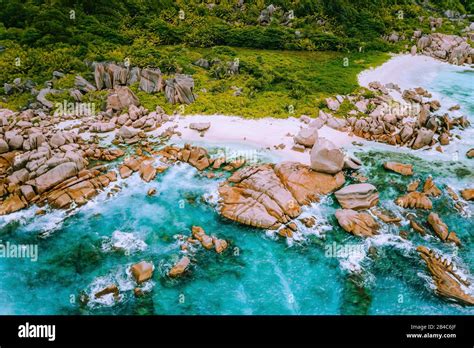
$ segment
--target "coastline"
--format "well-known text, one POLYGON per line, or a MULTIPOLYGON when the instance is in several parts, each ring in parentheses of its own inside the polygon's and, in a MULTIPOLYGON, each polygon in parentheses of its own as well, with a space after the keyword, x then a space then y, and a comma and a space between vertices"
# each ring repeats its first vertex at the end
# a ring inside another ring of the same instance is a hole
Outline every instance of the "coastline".
MULTIPOLYGON (((292 150, 294 143, 293 137, 299 132, 300 128, 304 128, 306 124, 296 118, 280 119, 270 117, 261 119, 247 119, 237 116, 213 115, 190 115, 188 116, 177 116, 172 123, 171 127, 176 126, 175 130, 181 133, 181 136, 174 135, 170 141, 174 141, 200 143, 214 145, 225 145, 235 143, 246 145, 270 152, 276 159, 300 162, 304 164, 310 164, 309 150, 307 148, 304 153, 292 150), (190 129, 189 125, 194 122, 210 122, 211 126, 202 138, 198 131, 190 129), (282 144, 285 148, 275 148, 282 144)), ((332 141, 339 147, 349 147, 353 141, 359 141, 362 139, 331 128, 324 125, 318 132, 319 137, 323 137, 332 141)), ((152 132, 158 134, 170 126, 170 122, 152 132)))

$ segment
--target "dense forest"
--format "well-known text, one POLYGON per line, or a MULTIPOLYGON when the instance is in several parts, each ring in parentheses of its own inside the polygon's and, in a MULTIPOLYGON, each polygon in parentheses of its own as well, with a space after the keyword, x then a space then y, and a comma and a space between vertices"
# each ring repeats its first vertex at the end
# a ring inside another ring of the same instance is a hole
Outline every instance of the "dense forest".
MULTIPOLYGON (((122 61, 127 57, 135 66, 156 66, 166 73, 181 72, 196 73, 190 63, 202 55, 214 54, 211 47, 229 47, 237 49, 256 49, 311 52, 332 51, 338 59, 350 56, 359 61, 358 53, 364 52, 367 65, 377 60, 371 52, 397 52, 406 49, 415 29, 430 32, 429 17, 463 16, 474 12, 474 0, 257 0, 253 1, 233 0, 218 1, 180 0, 176 1, 110 0, 0 0, 0 83, 10 82, 16 78, 28 78, 39 84, 49 80, 53 71, 89 74, 84 61, 122 61), (400 39, 395 42, 386 39, 394 32, 400 39)), ((245 87, 257 90, 264 90, 284 79, 286 72, 277 73, 265 71, 264 64, 255 59, 255 52, 241 51, 248 59, 243 61, 243 70, 247 69, 249 83, 245 87)), ((290 88, 296 99, 311 92, 315 88, 293 78, 290 88)), ((447 21, 437 31, 457 35, 465 26, 463 22, 447 21)), ((347 92, 355 87, 355 80, 353 76, 341 82, 342 90, 329 90, 328 92, 347 92)), ((24 95, 6 104, 13 107, 24 103, 28 97, 24 95)), ((218 53, 225 53, 223 59, 235 57, 236 51, 222 49, 218 53)), ((62 87, 67 87, 72 80, 65 78, 62 87)), ((267 70, 279 70, 269 65, 267 70)), ((327 82, 335 77, 329 74, 327 82)), ((314 55, 305 57, 314 60, 314 55)), ((292 66, 294 62, 288 62, 287 66, 292 66)), ((367 66, 362 64, 359 70, 367 66)))

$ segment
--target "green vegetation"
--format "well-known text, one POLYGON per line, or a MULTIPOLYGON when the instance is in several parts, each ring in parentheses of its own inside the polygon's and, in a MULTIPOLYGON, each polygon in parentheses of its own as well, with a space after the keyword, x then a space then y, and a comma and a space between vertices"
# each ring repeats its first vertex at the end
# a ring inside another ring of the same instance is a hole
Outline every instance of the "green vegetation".
MULTIPOLYGON (((73 87, 75 74, 80 74, 92 82, 92 73, 83 62, 108 61, 122 62, 127 58, 134 67, 159 67, 163 73, 170 75, 180 72, 193 75, 199 97, 196 103, 186 107, 186 113, 225 113, 256 117, 267 116, 286 117, 293 107, 295 115, 305 114, 314 115, 322 98, 329 95, 350 93, 357 88, 356 74, 364 69, 382 62, 388 57, 382 52, 405 50, 415 29, 430 32, 428 21, 420 22, 419 17, 440 16, 444 10, 449 9, 462 13, 473 10, 471 2, 463 0, 433 0, 429 2, 406 0, 266 0, 245 1, 240 8, 235 0, 208 1, 190 0, 169 0, 151 1, 127 0, 0 0, 0 93, 5 82, 11 83, 15 78, 30 79, 40 86, 50 79, 54 70, 66 73, 65 77, 54 81, 54 87, 61 89, 73 87), (258 22, 260 12, 272 3, 278 8, 267 26, 258 22), (191 64, 199 58, 220 59, 223 65, 214 65, 209 71, 191 64), (227 76, 224 69, 226 62, 239 59, 240 74, 227 76), (395 31, 407 38, 395 44, 388 43, 383 37, 395 31), (294 16, 290 24, 284 22, 285 15, 291 10, 294 16), (234 96, 233 86, 243 89, 241 96, 234 96), (348 59, 348 66, 343 65, 344 58, 348 59)), ((17 93, 0 99, 0 106, 19 110, 35 98, 17 93)), ((150 95, 137 91, 137 86, 133 86, 143 104, 152 110, 157 103, 170 111, 177 107, 166 105, 163 95, 150 95)), ((445 21, 439 32, 459 33, 466 23, 445 21)), ((103 103, 104 93, 92 93, 89 98, 103 103)))

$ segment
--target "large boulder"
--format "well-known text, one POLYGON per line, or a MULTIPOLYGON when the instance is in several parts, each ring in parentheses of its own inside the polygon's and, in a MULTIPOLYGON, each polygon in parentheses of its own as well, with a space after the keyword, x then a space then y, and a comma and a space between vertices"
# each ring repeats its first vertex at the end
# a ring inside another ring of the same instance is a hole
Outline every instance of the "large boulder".
POLYGON ((102 133, 109 132, 115 130, 116 125, 114 124, 116 123, 108 122, 97 122, 92 124, 91 123, 90 130, 92 132, 102 133))
POLYGON ((65 180, 78 174, 79 169, 76 163, 71 162, 67 162, 58 165, 52 169, 36 178, 34 185, 36 187, 36 191, 40 194, 52 188, 65 180))
POLYGON ((119 86, 114 89, 107 97, 107 109, 111 109, 114 111, 119 111, 123 109, 132 105, 138 106, 140 104, 138 99, 132 91, 127 87, 123 86, 119 86))
POLYGON ((24 141, 23 137, 20 135, 15 131, 7 131, 5 134, 5 139, 10 149, 13 150, 21 149, 23 145, 23 141, 24 141))
POLYGON ((190 260, 187 256, 183 256, 170 270, 168 274, 170 277, 174 278, 182 275, 188 268, 190 264, 190 260))
POLYGON ((344 154, 335 144, 328 140, 324 138, 318 138, 310 152, 311 167, 313 170, 324 173, 334 174, 342 170, 344 165, 344 154))
POLYGON ((419 149, 424 148, 422 147, 427 146, 431 145, 433 139, 434 133, 434 131, 426 128, 419 128, 417 136, 412 146, 412 148, 416 150, 419 149))
POLYGON ((251 226, 268 229, 278 229, 283 224, 289 223, 293 219, 300 215, 302 205, 317 201, 319 196, 330 193, 345 183, 343 174, 332 175, 315 172, 305 165, 293 162, 284 162, 275 166, 268 164, 246 167, 234 173, 224 184, 219 187, 220 205, 219 209, 222 216, 235 221, 251 226))
POLYGON ((194 81, 192 77, 187 75, 177 74, 174 78, 166 80, 165 92, 165 96, 168 102, 175 104, 179 103, 186 104, 190 104, 195 101, 195 96, 193 92, 194 86, 194 81))
POLYGON ((20 196, 16 194, 12 194, 0 204, 0 215, 4 215, 12 213, 22 209, 26 207, 28 205, 27 204, 20 196))
POLYGON ((345 209, 353 209, 357 210, 362 209, 368 209, 374 206, 378 203, 379 197, 376 187, 370 184, 366 183, 360 184, 352 184, 345 187, 335 192, 336 197, 341 206, 345 209))
POLYGON ((124 126, 123 126, 119 129, 118 134, 118 135, 124 139, 127 139, 132 138, 138 134, 141 131, 132 127, 124 126))
POLYGON ((302 145, 306 147, 313 147, 318 137, 317 128, 313 128, 309 127, 311 128, 302 128, 294 138, 295 143, 302 145))
POLYGON ((328 108, 333 111, 337 111, 339 109, 340 105, 339 101, 335 99, 331 98, 326 98, 325 101, 328 108))
POLYGON ((164 86, 163 87, 162 75, 160 69, 156 68, 157 69, 142 69, 140 73, 140 81, 139 88, 144 91, 148 93, 154 93, 158 92, 162 90, 164 86))
POLYGON ((327 174, 314 171, 309 167, 300 163, 294 162, 282 162, 274 167, 274 171, 282 183, 291 193, 299 205, 306 205, 317 200, 319 196, 326 195, 333 192, 342 186, 345 182, 344 174, 341 171, 334 175, 327 174))
POLYGON ((5 153, 9 151, 9 146, 7 142, 3 139, 0 139, 0 154, 1 154, 5 153))
POLYGON ((474 200, 474 189, 472 188, 470 189, 465 189, 461 191, 461 195, 463 198, 464 199, 469 201, 474 200))
POLYGON ((211 123, 209 122, 192 122, 194 123, 190 123, 189 128, 196 131, 203 132, 207 130, 211 127, 211 123))
POLYGON ((82 76, 78 75, 75 78, 75 87, 81 91, 81 92, 86 93, 94 91, 96 91, 96 87, 95 87, 84 78, 82 76))

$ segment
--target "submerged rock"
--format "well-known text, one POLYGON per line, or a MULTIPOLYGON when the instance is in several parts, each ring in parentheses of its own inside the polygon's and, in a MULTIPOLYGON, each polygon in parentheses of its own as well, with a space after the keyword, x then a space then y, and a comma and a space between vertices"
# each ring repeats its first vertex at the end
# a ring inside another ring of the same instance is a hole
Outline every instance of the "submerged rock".
POLYGON ((94 296, 96 299, 104 296, 109 294, 113 294, 114 298, 117 299, 119 295, 119 289, 116 284, 113 284, 109 285, 103 289, 97 292, 94 296))
POLYGON ((385 162, 383 166, 384 166, 385 169, 390 170, 405 176, 409 176, 413 175, 413 167, 412 165, 395 162, 385 162))

